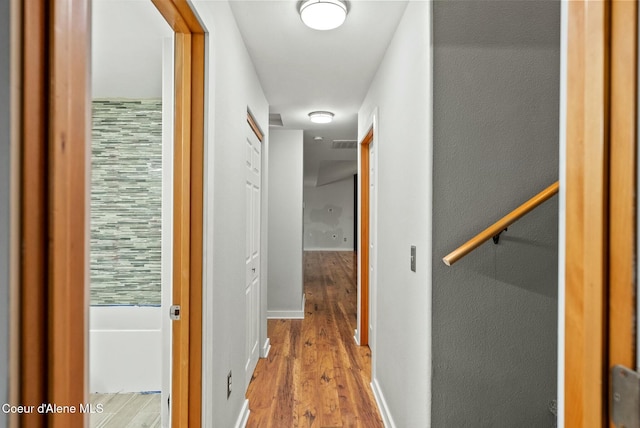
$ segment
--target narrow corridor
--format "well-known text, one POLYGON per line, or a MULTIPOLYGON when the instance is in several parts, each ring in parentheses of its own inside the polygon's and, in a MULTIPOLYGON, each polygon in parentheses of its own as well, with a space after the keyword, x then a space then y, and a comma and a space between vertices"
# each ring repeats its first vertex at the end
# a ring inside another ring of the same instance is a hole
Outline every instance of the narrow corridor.
POLYGON ((304 252, 304 283, 306 298, 305 320, 268 320, 268 333, 272 345, 268 358, 259 360, 247 393, 251 412, 247 427, 359 427, 374 428, 383 426, 370 386, 371 354, 368 346, 360 347, 356 345, 353 336, 357 321, 356 252, 304 252))

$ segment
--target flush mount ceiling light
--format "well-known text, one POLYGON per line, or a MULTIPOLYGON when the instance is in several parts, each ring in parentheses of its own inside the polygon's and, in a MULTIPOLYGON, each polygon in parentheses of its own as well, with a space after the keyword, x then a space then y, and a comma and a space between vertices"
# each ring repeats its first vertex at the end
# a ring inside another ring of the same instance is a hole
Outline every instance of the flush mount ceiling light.
POLYGON ((308 114, 309 118, 310 118, 311 122, 324 124, 325 123, 329 123, 333 120, 334 114, 330 112, 326 111, 315 111, 308 114))
POLYGON ((302 21, 310 28, 318 30, 330 30, 341 26, 345 20, 347 12, 347 8, 345 2, 338 0, 306 0, 301 5, 299 11, 302 21))

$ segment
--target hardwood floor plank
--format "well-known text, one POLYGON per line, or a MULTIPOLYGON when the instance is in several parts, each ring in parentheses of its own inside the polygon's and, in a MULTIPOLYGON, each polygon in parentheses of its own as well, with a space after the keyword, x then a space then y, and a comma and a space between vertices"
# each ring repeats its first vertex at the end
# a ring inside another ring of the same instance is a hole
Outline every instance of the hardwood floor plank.
POLYGON ((352 337, 357 321, 356 254, 352 252, 306 252, 304 258, 306 303, 304 320, 269 320, 268 329, 272 347, 268 359, 259 362, 247 392, 251 412, 247 427, 311 427, 315 428, 336 427, 355 427, 372 428, 384 427, 370 387, 371 353, 368 347, 358 347, 352 337))

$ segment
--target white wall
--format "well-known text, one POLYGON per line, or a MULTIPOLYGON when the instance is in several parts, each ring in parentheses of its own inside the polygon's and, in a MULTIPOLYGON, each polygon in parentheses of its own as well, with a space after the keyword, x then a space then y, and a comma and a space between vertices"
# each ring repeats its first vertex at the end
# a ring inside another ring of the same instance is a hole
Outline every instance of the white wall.
MULTIPOLYGON (((10 70, 10 1, 0 2, 0 380, 0 405, 9 402, 9 305, 10 227, 10 207, 11 149, 10 145, 11 141, 10 70)), ((0 412, 0 426, 7 426, 8 420, 6 414, 0 412)))
POLYGON ((304 250, 353 250, 354 238, 354 178, 350 177, 340 181, 321 186, 305 186, 303 198, 304 202, 304 250))
POLYGON ((372 384, 388 427, 430 427, 431 375, 431 229, 432 193, 431 86, 431 7, 429 2, 410 2, 368 92, 358 115, 358 136, 361 141, 370 126, 372 112, 378 107, 376 137, 378 165, 377 258, 377 296, 371 297, 379 303, 373 310, 377 312, 372 365, 372 384), (417 245, 417 272, 410 271, 410 248, 417 245))
MULTIPOLYGON (((266 131, 268 127, 268 105, 227 1, 196 1, 193 5, 208 33, 206 67, 206 133, 205 142, 204 287, 203 420, 203 426, 229 428, 241 423, 248 414, 243 386, 246 335, 245 294, 245 191, 245 145, 247 124, 246 115, 249 107, 261 128, 266 131), (231 396, 227 399, 226 391, 227 373, 232 370, 233 388, 231 396)), ((263 145, 263 153, 268 154, 268 140, 263 145)), ((268 255, 263 251, 263 266, 268 255)), ((261 330, 267 331, 265 319, 261 330)))
POLYGON ((105 393, 160 391, 162 387, 162 350, 161 317, 167 314, 159 307, 121 306, 90 306, 90 338, 89 345, 90 373, 90 392, 105 393))
POLYGON ((299 130, 270 130, 269 172, 269 185, 272 190, 269 194, 269 220, 268 231, 269 237, 268 318, 304 318, 303 285, 303 263, 302 259, 303 237, 303 132, 299 130))
POLYGON ((113 0, 94 0, 92 4, 92 92, 93 98, 130 98, 134 99, 157 98, 161 96, 162 81, 159 71, 162 65, 162 38, 172 36, 173 32, 151 1, 113 0))

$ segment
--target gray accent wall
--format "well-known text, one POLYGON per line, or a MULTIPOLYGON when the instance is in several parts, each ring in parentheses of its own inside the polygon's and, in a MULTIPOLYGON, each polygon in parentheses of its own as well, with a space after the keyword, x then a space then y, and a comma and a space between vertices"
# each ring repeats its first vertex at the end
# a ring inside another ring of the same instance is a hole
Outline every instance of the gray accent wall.
POLYGON ((148 100, 93 100, 91 205, 91 305, 161 305, 161 213, 162 171, 162 102, 158 99, 148 100))
MULTIPOLYGON (((11 116, 10 101, 10 2, 5 0, 0 2, 0 405, 9 402, 9 308, 8 304, 9 300, 10 260, 10 187, 11 170, 10 129, 11 116)), ((8 416, 0 411, 0 427, 6 427, 8 423, 8 416)))
POLYGON ((549 401, 556 399, 557 343, 557 308, 558 200, 556 196, 510 227, 497 245, 489 241, 451 267, 444 266, 442 257, 535 194, 558 179, 560 43, 560 1, 513 2, 493 1, 436 1, 434 5, 433 224, 433 329, 432 427, 554 427, 554 418, 549 409, 549 401))

